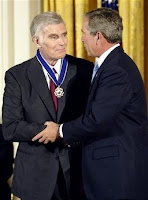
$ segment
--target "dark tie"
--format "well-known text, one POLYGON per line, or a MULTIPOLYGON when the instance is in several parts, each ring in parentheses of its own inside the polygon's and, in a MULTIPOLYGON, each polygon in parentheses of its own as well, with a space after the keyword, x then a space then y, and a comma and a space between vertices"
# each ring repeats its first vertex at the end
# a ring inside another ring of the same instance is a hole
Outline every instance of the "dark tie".
MULTIPOLYGON (((54 104, 55 110, 57 113, 58 103, 57 98, 54 93, 55 92, 55 88, 56 88, 55 84, 52 80, 51 78, 50 81, 50 90, 52 98, 54 104)), ((55 75, 57 73, 55 69, 53 67, 53 71, 55 72, 55 75)))

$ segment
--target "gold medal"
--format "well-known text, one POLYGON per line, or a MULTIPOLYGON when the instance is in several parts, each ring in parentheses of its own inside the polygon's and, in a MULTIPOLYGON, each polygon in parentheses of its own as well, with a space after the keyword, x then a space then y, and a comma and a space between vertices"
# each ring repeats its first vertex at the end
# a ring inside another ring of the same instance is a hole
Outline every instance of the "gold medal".
POLYGON ((63 95, 64 97, 64 93, 63 89, 58 86, 55 90, 55 92, 54 93, 57 98, 61 98, 63 95))

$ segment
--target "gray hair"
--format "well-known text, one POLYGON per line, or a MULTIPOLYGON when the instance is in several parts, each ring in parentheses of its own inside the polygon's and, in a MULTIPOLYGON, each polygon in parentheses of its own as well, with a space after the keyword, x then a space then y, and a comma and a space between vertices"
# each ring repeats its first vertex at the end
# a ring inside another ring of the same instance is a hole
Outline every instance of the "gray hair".
POLYGON ((55 12, 50 11, 48 12, 44 12, 40 14, 37 15, 37 17, 36 15, 32 21, 30 28, 30 32, 33 39, 34 36, 40 36, 41 33, 43 28, 48 25, 51 24, 58 24, 63 23, 65 26, 65 24, 61 16, 55 12))
POLYGON ((90 34, 95 35, 98 31, 102 33, 102 34, 109 43, 120 43, 122 40, 122 34, 123 28, 122 19, 117 11, 113 10, 109 8, 100 8, 96 9, 86 13, 84 16, 84 18, 88 18, 89 22, 88 23, 88 28, 90 32, 90 34))

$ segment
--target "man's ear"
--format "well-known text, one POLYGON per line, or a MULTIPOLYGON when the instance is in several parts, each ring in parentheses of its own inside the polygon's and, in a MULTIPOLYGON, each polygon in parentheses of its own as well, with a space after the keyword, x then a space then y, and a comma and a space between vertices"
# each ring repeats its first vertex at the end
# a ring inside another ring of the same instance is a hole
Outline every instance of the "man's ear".
POLYGON ((32 38, 33 43, 38 47, 36 48, 40 48, 41 46, 39 39, 39 37, 35 36, 32 38))
POLYGON ((98 44, 100 37, 100 32, 98 32, 96 33, 96 37, 97 39, 96 44, 98 44))
POLYGON ((96 35, 98 36, 97 38, 99 41, 99 33, 96 35))
POLYGON ((101 42, 105 39, 102 33, 101 32, 97 32, 96 35, 97 40, 96 44, 98 44, 103 43, 101 42))

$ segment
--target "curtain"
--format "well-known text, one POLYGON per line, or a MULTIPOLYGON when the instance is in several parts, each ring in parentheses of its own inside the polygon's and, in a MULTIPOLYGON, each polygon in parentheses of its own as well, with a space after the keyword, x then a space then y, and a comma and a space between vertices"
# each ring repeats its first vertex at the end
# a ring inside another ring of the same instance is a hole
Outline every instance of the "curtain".
MULTIPOLYGON (((49 11, 47 10, 55 11, 60 14, 63 18, 67 26, 69 43, 67 49, 67 53, 78 57, 82 57, 94 61, 92 58, 88 57, 81 41, 81 29, 83 14, 88 11, 102 6, 102 0, 42 0, 42 6, 41 10, 44 11, 49 11)), ((143 78, 144 75, 144 22, 143 15, 144 5, 144 0, 118 0, 119 8, 119 12, 123 20, 123 24, 124 28, 123 33, 123 47, 126 53, 134 60, 138 67, 143 78)), ((111 3, 111 0, 107 1, 111 3)))
POLYGON ((2 103, 4 87, 4 78, 6 70, 13 66, 30 58, 35 55, 36 50, 36 46, 34 49, 34 46, 31 40, 29 28, 30 27, 30 23, 33 17, 41 12, 40 8, 41 10, 40 0, 33 1, 27 0, 23 1, 13 0, 14 1, 7 0, 4 0, 0 1, 0 46, 1 50, 0 57, 0 124, 2 121, 1 117, 2 107, 2 103))
POLYGON ((144 78, 144 0, 119 0, 119 12, 121 15, 123 19, 123 28, 124 26, 123 33, 123 47, 126 53, 134 60, 138 67, 140 71, 143 78, 144 78))

